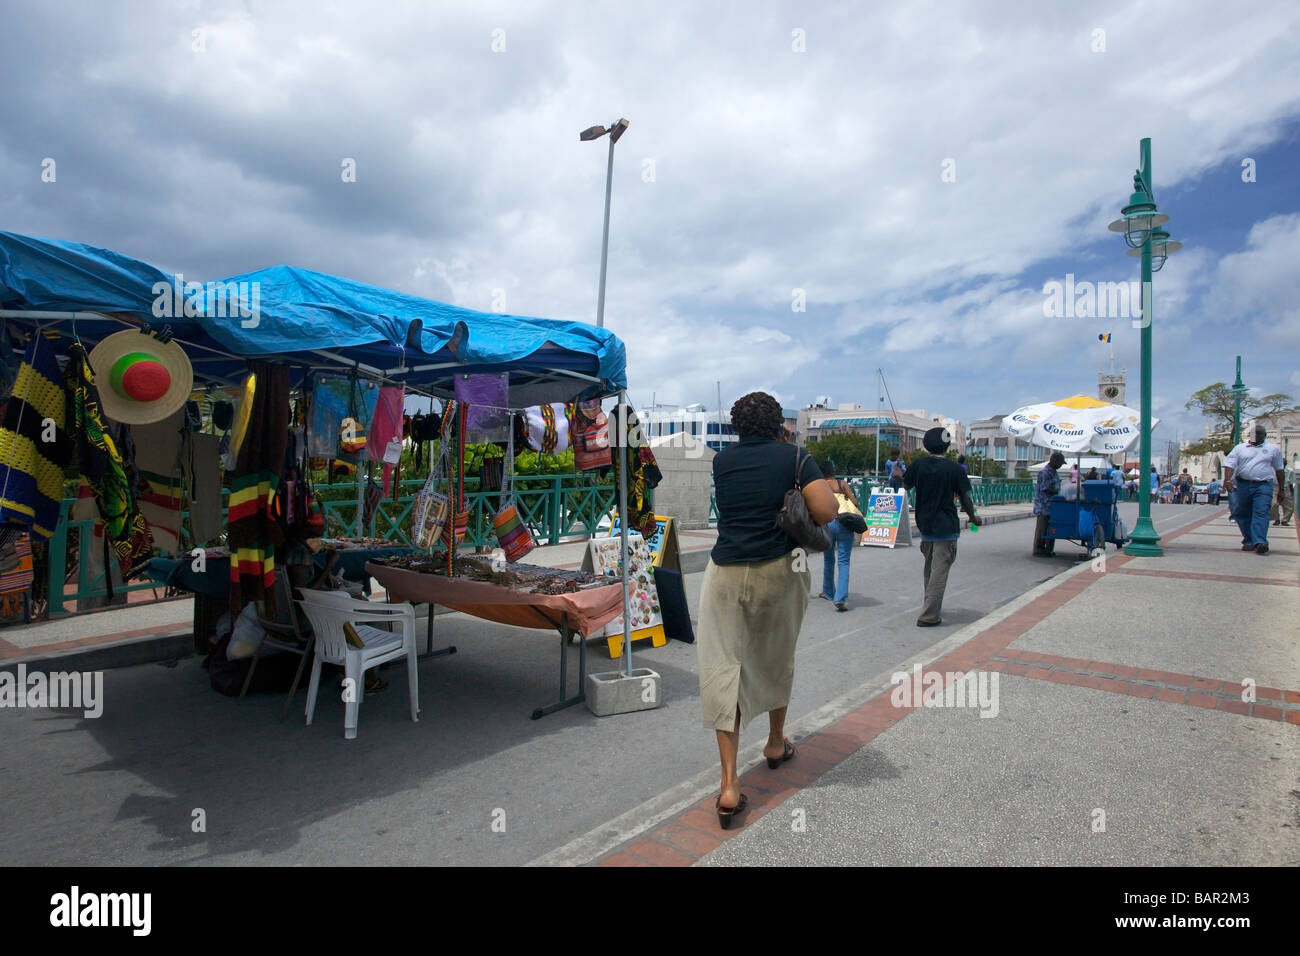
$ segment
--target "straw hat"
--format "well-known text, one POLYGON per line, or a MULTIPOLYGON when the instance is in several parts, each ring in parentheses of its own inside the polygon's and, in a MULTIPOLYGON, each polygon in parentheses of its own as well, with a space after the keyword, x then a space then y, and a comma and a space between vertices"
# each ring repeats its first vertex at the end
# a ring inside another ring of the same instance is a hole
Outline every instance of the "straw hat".
POLYGON ((185 404, 193 387, 193 371, 187 356, 176 342, 161 343, 154 336, 135 330, 126 330, 113 334, 96 345, 89 356, 103 413, 108 418, 124 424, 139 425, 165 420, 185 404))

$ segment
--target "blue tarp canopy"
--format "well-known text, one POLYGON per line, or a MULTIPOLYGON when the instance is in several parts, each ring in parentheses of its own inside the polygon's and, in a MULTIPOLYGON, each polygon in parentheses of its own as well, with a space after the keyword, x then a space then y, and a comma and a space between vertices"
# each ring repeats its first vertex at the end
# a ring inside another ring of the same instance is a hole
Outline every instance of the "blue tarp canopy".
POLYGON ((148 264, 113 251, 62 240, 40 239, 0 231, 0 307, 7 322, 30 328, 48 323, 69 336, 75 333, 87 347, 129 324, 170 325, 178 342, 185 346, 199 380, 231 382, 241 377, 245 358, 257 358, 340 372, 355 368, 370 378, 385 378, 441 397, 452 394, 456 373, 509 372, 512 407, 567 400, 581 392, 608 395, 626 387, 625 349, 618 336, 585 323, 478 312, 326 274, 284 266, 201 283, 185 282, 148 264))

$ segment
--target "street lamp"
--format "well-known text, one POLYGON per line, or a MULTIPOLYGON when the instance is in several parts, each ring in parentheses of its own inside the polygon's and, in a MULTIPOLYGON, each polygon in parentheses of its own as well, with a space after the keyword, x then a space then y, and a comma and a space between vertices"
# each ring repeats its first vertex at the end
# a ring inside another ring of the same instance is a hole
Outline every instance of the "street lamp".
POLYGON ((1234 417, 1231 444, 1234 449, 1241 440, 1241 413, 1243 398, 1248 389, 1243 383, 1241 375, 1241 356, 1236 356, 1236 380, 1231 389, 1234 396, 1234 417))
MULTIPOLYGON (((616 428, 617 437, 612 444, 617 453, 618 467, 618 502, 620 521, 620 552, 623 583, 623 665, 625 678, 632 678, 632 663, 628 561, 628 545, 627 454, 625 448, 627 437, 626 422, 623 415, 627 400, 625 391, 619 393, 618 402, 619 418, 616 428)), ((600 276, 598 298, 597 327, 602 329, 605 291, 614 146, 630 123, 623 117, 608 128, 593 125, 580 133, 580 141, 593 141, 609 134, 609 144, 600 276)))
MULTIPOLYGON (((1151 464, 1152 370, 1152 274, 1162 268, 1169 254, 1182 246, 1171 239, 1168 232, 1161 228, 1170 218, 1158 212, 1152 187, 1150 138, 1140 140, 1140 169, 1135 172, 1131 200, 1121 211, 1121 217, 1108 225, 1110 231, 1122 233, 1129 248, 1128 255, 1142 258, 1141 402, 1140 465, 1142 483, 1148 482, 1151 464)), ((1139 517, 1126 550, 1126 554, 1148 557, 1164 556, 1151 518, 1149 488, 1143 488, 1139 496, 1139 517)))
POLYGON ((602 244, 602 254, 598 298, 597 326, 603 329, 603 315, 605 291, 612 178, 613 157, 615 144, 629 125, 629 121, 621 117, 617 122, 606 128, 598 125, 590 127, 580 133, 580 141, 593 141, 607 134, 609 135, 609 146, 606 189, 605 194, 604 221, 602 244))

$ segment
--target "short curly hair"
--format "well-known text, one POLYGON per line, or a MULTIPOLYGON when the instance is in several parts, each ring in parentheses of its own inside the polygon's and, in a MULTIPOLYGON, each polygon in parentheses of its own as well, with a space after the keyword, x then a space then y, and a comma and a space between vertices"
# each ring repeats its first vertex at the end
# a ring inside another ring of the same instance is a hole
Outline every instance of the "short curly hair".
POLYGON ((740 438, 755 437, 778 439, 782 437, 784 417, 780 404, 775 398, 765 392, 753 392, 739 398, 733 405, 730 412, 733 429, 740 438))

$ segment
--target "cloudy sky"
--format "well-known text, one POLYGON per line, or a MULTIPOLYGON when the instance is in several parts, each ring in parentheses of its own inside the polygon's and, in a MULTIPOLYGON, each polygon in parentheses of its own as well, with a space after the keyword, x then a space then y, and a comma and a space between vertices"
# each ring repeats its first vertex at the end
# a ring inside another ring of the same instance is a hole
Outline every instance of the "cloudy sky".
POLYGON ((606 323, 627 341, 633 401, 714 404, 762 387, 793 408, 821 395, 873 404, 875 368, 883 368, 895 406, 972 419, 1079 392, 1091 394, 1111 355, 1097 334, 1109 331, 1136 406, 1140 335, 1128 317, 1044 317, 1044 283, 1136 281, 1139 266, 1106 226, 1127 200, 1141 136, 1152 137, 1156 198, 1183 248, 1155 278, 1155 399, 1159 440, 1199 434, 1203 425, 1181 407, 1193 390, 1233 375, 1233 355, 1243 355, 1246 382, 1265 392, 1300 390, 1300 7, 1292 0, 1232 5, 1210 2, 767 3, 349 2, 42 2, 6 4, 0 76, 0 229, 104 245, 200 280, 287 262, 474 308, 594 322, 607 145, 578 142, 580 129, 626 116, 632 125, 616 147, 606 323), (56 160, 56 182, 41 179, 45 158, 56 160))

